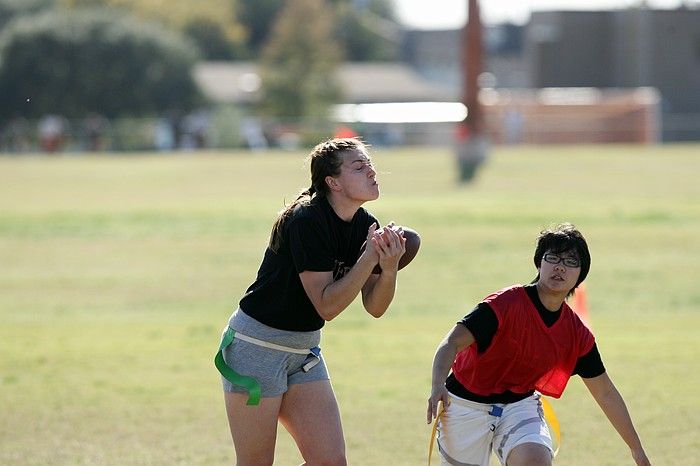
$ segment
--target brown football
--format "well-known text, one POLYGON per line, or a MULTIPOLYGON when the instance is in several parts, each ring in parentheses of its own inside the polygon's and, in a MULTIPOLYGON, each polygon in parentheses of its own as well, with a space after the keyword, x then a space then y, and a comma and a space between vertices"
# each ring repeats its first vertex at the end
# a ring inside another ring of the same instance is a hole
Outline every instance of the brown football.
MULTIPOLYGON (((403 235, 406 240, 405 247, 405 252, 399 260, 398 269, 400 270, 407 266, 416 256, 420 247, 421 241, 420 235, 413 229, 406 227, 401 227, 403 231, 403 235)), ((376 265, 372 273, 377 274, 381 274, 381 269, 379 265, 376 265)), ((361 250, 364 250, 365 245, 363 244, 361 250)))

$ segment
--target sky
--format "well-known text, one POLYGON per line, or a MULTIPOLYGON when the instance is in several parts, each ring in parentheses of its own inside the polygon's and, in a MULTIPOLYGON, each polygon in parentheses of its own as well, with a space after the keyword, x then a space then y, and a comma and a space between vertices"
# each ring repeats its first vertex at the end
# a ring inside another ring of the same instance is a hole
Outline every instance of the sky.
MULTIPOLYGON (((480 0, 482 20, 488 24, 511 22, 519 24, 525 24, 529 18, 531 11, 546 10, 606 10, 626 8, 631 6, 640 4, 641 0, 480 0)), ((466 22, 466 13, 468 0, 393 0, 395 5, 398 18, 403 24, 411 28, 422 29, 448 29, 461 27, 466 22)), ((649 0, 645 2, 652 7, 661 9, 675 8, 682 4, 684 0, 649 0)), ((700 0, 685 0, 687 4, 700 7, 700 0)))

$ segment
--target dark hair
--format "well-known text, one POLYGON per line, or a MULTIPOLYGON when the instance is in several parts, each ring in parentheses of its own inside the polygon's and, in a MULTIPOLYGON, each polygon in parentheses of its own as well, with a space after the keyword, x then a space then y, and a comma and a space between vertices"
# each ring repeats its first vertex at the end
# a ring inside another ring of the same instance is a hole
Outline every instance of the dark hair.
MULTIPOLYGON (((591 259, 586 240, 573 224, 569 223, 564 223, 548 228, 541 231, 537 239, 537 243, 534 258, 534 265, 539 269, 543 257, 546 252, 551 252, 557 254, 571 251, 575 253, 580 262, 581 266, 580 274, 574 287, 570 290, 569 295, 584 281, 589 271, 591 259)), ((536 282, 540 279, 539 272, 532 283, 536 282)))
POLYGON ((341 167, 343 153, 349 151, 361 151, 366 153, 366 145, 360 140, 356 138, 333 138, 320 143, 313 148, 309 155, 311 176, 311 186, 301 192, 293 203, 285 207, 279 214, 273 226, 270 237, 269 246, 273 251, 277 251, 281 244, 284 223, 289 218, 296 207, 301 204, 308 204, 315 197, 326 197, 330 191, 325 180, 327 176, 339 176, 341 167))

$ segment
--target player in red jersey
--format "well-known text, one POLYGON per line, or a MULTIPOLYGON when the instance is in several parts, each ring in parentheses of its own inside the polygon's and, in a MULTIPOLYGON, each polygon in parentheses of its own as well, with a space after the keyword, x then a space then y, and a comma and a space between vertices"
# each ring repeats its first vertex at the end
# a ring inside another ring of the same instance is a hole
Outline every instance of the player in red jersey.
POLYGON ((571 375, 578 374, 602 410, 630 449, 637 466, 650 465, 623 399, 606 372, 592 333, 566 303, 566 299, 587 276, 590 266, 590 256, 585 239, 572 224, 563 224, 540 232, 534 257, 538 274, 531 284, 510 286, 489 295, 469 314, 456 324, 439 345, 433 361, 431 394, 428 400, 427 419, 429 423, 438 415, 438 403, 442 402, 445 410, 438 420, 438 446, 443 464, 488 466, 491 452, 495 453, 503 465, 513 466, 535 464, 548 466, 552 464, 553 449, 540 398, 541 394, 560 397, 571 375))

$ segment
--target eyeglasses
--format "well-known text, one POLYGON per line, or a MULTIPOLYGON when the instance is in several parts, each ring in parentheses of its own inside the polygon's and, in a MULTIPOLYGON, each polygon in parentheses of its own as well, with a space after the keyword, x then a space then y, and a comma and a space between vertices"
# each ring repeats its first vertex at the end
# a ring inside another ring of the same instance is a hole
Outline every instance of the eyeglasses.
POLYGON ((561 257, 558 255, 551 253, 547 253, 542 257, 545 261, 551 264, 559 264, 561 261, 565 266, 574 268, 581 266, 580 260, 574 257, 561 257))

